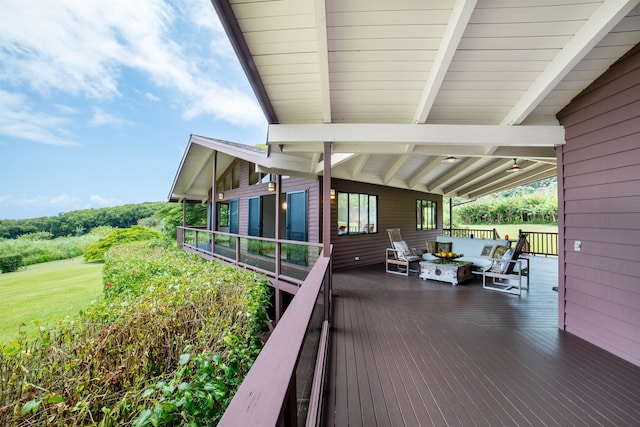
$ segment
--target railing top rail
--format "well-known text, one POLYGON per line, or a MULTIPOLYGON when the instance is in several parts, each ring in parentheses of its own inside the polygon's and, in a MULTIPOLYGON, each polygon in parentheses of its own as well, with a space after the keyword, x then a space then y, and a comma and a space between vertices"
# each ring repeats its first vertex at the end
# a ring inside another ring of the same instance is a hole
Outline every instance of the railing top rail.
POLYGON ((239 237, 240 238, 258 240, 276 243, 286 244, 290 244, 322 248, 322 244, 320 243, 309 242, 293 240, 290 240, 271 238, 238 234, 220 231, 206 230, 200 228, 178 226, 177 228, 199 232, 199 233, 204 231, 211 234, 228 236, 235 238, 239 237))
POLYGON ((218 426, 241 426, 257 425, 276 426, 293 376, 312 314, 330 262, 330 258, 321 256, 312 268, 302 286, 278 323, 251 369, 245 378, 219 423, 218 426))

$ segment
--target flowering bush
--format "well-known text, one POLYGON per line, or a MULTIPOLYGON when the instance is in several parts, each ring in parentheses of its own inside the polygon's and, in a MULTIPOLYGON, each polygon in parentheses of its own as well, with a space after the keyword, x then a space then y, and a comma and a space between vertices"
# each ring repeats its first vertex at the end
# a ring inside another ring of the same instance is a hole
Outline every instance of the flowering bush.
POLYGON ((95 424, 107 426, 122 425, 208 425, 219 418, 262 346, 261 335, 265 329, 267 320, 264 308, 268 303, 269 295, 265 280, 255 274, 201 259, 197 256, 157 242, 136 242, 116 247, 106 254, 104 272, 105 301, 90 306, 78 318, 62 321, 54 328, 41 330, 35 339, 22 338, 0 349, 0 425, 52 425, 57 426, 95 424))

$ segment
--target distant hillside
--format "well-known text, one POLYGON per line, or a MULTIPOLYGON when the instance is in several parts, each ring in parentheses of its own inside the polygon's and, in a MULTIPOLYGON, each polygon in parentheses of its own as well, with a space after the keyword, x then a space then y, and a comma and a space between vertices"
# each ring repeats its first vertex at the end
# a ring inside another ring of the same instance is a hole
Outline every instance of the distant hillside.
POLYGON ((39 232, 51 233, 53 238, 74 235, 81 235, 98 226, 108 226, 116 228, 126 228, 136 224, 140 219, 152 217, 169 204, 165 202, 148 202, 139 204, 130 204, 114 207, 78 210, 62 213, 57 216, 51 216, 17 220, 0 220, 0 238, 12 239, 21 235, 39 232))

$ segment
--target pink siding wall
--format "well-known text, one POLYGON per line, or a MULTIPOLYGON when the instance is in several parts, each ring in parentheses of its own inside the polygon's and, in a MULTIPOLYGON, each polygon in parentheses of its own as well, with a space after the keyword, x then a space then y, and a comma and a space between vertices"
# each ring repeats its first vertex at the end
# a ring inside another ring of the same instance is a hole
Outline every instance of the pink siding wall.
POLYGON ((561 161, 562 179, 561 199, 563 200, 564 248, 561 259, 564 263, 564 273, 560 278, 561 291, 559 296, 564 296, 564 329, 640 366, 640 47, 634 49, 557 115, 566 129, 566 143, 558 157, 561 161), (582 249, 574 252, 574 243, 577 239, 582 242, 582 249))
MULTIPOLYGON (((372 194, 378 196, 378 233, 362 235, 342 236, 337 235, 337 202, 331 202, 331 241, 334 246, 333 259, 333 269, 341 269, 383 263, 385 259, 385 249, 390 246, 386 228, 400 228, 403 237, 411 247, 426 248, 426 239, 433 239, 442 233, 442 197, 432 194, 336 179, 332 179, 332 187, 338 191, 372 194), (438 201, 438 228, 434 230, 416 230, 416 203, 417 199, 438 201), (354 257, 360 257, 357 262, 354 257)), ((293 177, 282 180, 282 193, 304 190, 308 190, 308 242, 321 242, 321 181, 293 177)), ((241 167, 240 188, 224 191, 225 200, 239 199, 239 234, 248 234, 248 198, 263 195, 269 195, 266 184, 248 185, 249 163, 239 160, 241 167)), ((282 232, 284 237, 284 226, 282 232)))
MULTIPOLYGON (((241 160, 237 160, 241 164, 240 188, 224 191, 225 200, 238 199, 239 207, 239 233, 247 235, 248 229, 248 201, 249 197, 268 195, 274 194, 268 191, 266 182, 254 185, 249 185, 249 163, 241 160)), ((320 185, 318 181, 300 178, 283 178, 282 183, 281 193, 305 190, 308 190, 309 206, 309 210, 308 241, 316 243, 320 242, 319 223, 316 218, 319 214, 318 208, 320 193, 320 185)), ((280 214, 284 219, 284 211, 280 214)), ((284 226, 282 232, 284 236, 284 226)))

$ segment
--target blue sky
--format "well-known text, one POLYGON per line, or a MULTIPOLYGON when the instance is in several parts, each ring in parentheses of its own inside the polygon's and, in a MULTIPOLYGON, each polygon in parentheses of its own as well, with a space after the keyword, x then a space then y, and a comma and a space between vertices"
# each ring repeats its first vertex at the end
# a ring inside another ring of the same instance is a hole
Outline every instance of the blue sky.
POLYGON ((209 0, 46 0, 0 0, 0 187, 0 219, 16 219, 54 215, 76 209, 93 208, 166 199, 191 133, 249 144, 265 143, 266 122, 209 0))

